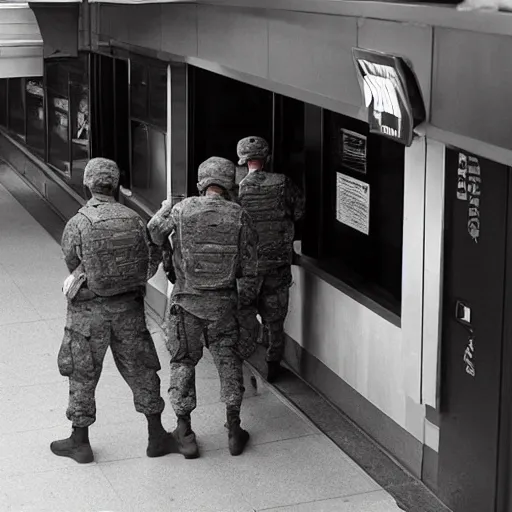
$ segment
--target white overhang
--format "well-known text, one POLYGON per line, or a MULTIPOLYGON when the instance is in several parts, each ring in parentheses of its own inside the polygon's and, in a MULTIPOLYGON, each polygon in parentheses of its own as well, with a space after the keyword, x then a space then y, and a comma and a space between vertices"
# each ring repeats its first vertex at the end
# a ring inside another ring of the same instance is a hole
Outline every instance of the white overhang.
POLYGON ((7 2, 0 0, 0 78, 7 78, 37 76, 43 76, 43 40, 34 14, 27 3, 13 2, 7 2))

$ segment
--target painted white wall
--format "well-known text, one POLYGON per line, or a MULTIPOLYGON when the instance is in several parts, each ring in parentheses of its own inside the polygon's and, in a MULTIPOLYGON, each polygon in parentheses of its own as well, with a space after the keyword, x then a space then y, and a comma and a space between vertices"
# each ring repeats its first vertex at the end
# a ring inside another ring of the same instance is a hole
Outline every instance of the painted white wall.
POLYGON ((321 279, 299 267, 293 267, 293 283, 290 293, 290 308, 285 327, 286 333, 358 392, 400 425, 406 428, 406 403, 403 383, 405 374, 402 359, 402 334, 400 329, 370 310, 336 289, 321 279))
POLYGON ((422 403, 422 387, 426 382, 425 396, 434 397, 437 372, 437 350, 439 339, 440 278, 440 244, 443 228, 439 209, 443 201, 442 172, 442 156, 435 142, 433 147, 422 137, 415 139, 412 146, 406 149, 405 163, 404 212, 404 237, 402 287, 402 328, 397 327, 316 276, 299 267, 293 267, 294 282, 290 292, 290 308, 285 327, 287 334, 368 400, 418 439, 425 441, 425 407, 422 403), (427 219, 428 240, 437 241, 429 250, 425 264, 425 223, 427 219), (429 167, 430 177, 427 181, 427 150, 433 150, 429 167), (428 321, 435 320, 424 327, 424 311, 428 311, 428 321))

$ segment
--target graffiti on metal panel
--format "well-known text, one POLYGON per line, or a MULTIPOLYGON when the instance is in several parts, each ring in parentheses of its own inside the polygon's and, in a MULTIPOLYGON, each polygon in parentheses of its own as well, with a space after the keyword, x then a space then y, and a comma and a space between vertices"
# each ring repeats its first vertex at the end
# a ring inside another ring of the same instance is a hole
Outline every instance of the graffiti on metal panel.
POLYGON ((468 343, 464 352, 463 362, 465 363, 465 370, 470 376, 475 377, 476 374, 474 362, 474 341, 475 339, 473 333, 471 333, 468 339, 468 343))
POLYGON ((480 206, 481 184, 481 173, 478 159, 459 152, 458 170, 457 175, 457 199, 464 201, 469 201, 468 208, 468 217, 467 226, 468 232, 471 237, 476 243, 480 235, 480 206))
POLYGON ((473 240, 477 242, 480 235, 480 206, 481 184, 481 176, 479 163, 477 158, 473 157, 468 157, 468 185, 467 187, 469 200, 468 215, 468 231, 473 240))
POLYGON ((467 201, 467 157, 464 153, 459 153, 458 177, 457 190, 457 198, 460 200, 467 201))

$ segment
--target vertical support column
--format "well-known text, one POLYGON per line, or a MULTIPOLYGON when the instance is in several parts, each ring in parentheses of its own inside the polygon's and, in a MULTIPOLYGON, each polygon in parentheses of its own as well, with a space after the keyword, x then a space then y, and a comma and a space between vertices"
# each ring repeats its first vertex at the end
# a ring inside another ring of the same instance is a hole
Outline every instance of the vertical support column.
POLYGON ((172 130, 172 79, 172 68, 170 64, 167 67, 167 122, 166 153, 166 176, 167 194, 167 198, 171 200, 172 194, 172 130))
POLYGON ((425 217, 425 253, 424 286, 423 341, 423 369, 422 402, 437 409, 438 395, 439 351, 442 326, 443 255, 444 205, 445 177, 445 148, 444 144, 431 140, 427 140, 427 159, 425 217))
POLYGON ((404 375, 404 384, 407 395, 411 397, 413 401, 419 404, 421 399, 422 346, 423 328, 423 282, 424 246, 425 190, 426 153, 426 138, 415 138, 411 146, 405 150, 404 209, 403 239, 402 280, 402 353, 405 370, 404 375))

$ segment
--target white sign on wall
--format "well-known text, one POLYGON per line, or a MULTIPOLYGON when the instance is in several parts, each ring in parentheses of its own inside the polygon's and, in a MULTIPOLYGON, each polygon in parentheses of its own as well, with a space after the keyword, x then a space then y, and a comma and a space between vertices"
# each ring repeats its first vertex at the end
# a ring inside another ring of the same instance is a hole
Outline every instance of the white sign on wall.
POLYGON ((368 236, 369 233, 370 199, 370 185, 347 175, 337 172, 337 179, 336 210, 336 220, 368 236))

